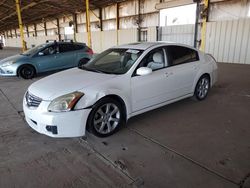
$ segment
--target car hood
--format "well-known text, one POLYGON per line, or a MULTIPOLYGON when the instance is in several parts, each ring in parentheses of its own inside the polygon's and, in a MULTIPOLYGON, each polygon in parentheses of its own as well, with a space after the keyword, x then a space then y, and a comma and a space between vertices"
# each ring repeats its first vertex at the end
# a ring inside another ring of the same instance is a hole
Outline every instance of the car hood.
POLYGON ((22 54, 19 54, 5 58, 1 60, 0 61, 0 65, 8 61, 18 61, 30 58, 28 56, 20 55, 22 54))
POLYGON ((117 76, 118 75, 105 74, 88 71, 82 70, 78 68, 75 68, 60 72, 44 78, 34 83, 29 87, 28 91, 32 94, 41 98, 44 100, 48 100, 49 101, 54 99, 60 96, 76 91, 78 91, 93 85, 99 84, 107 80, 117 76))

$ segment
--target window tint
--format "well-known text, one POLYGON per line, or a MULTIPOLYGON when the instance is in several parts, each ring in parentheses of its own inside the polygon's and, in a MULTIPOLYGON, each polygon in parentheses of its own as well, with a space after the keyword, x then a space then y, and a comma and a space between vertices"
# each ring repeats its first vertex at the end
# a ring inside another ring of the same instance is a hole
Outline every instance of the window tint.
POLYGON ((43 50, 42 53, 44 53, 44 55, 51 55, 57 53, 57 49, 58 51, 57 46, 58 45, 52 45, 48 47, 43 50))
POLYGON ((167 53, 169 64, 170 66, 175 65, 191 62, 200 60, 199 59, 199 57, 197 51, 194 50, 186 47, 178 46, 167 46, 167 53))
POLYGON ((75 50, 74 45, 75 44, 59 44, 59 49, 60 53, 66 52, 73 51, 75 50))
POLYGON ((162 48, 157 48, 159 49, 155 49, 150 52, 149 53, 149 54, 145 56, 147 57, 144 57, 140 64, 138 68, 143 67, 148 67, 152 69, 154 71, 165 67, 164 52, 162 48))
POLYGON ((78 44, 74 44, 74 50, 80 50, 85 48, 85 46, 83 45, 78 44))

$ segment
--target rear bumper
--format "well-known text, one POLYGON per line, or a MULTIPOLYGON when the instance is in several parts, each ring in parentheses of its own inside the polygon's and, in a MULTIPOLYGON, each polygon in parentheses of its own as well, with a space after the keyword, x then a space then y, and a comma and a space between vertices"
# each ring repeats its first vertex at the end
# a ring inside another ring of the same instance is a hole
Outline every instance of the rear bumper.
POLYGON ((24 98, 23 107, 26 121, 29 125, 32 128, 38 132, 42 134, 44 134, 51 137, 77 137, 84 136, 86 131, 86 125, 88 116, 91 110, 92 109, 86 109, 74 111, 57 113, 49 112, 47 111, 47 107, 49 104, 49 102, 42 101, 38 108, 29 108, 26 104, 25 100, 24 98))

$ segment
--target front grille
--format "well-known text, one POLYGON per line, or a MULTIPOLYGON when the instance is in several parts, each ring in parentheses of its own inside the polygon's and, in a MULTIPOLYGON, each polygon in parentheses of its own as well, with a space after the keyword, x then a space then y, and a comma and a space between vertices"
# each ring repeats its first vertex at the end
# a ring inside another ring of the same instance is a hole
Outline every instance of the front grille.
POLYGON ((38 107, 42 101, 42 99, 36 96, 31 94, 32 93, 27 92, 25 98, 26 98, 27 106, 30 107, 38 107))

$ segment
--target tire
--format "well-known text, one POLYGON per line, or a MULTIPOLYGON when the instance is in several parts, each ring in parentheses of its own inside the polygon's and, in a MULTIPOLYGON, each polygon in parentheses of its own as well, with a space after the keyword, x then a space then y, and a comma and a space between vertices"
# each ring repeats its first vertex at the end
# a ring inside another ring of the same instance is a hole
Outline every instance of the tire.
POLYGON ((84 58, 80 60, 78 64, 78 67, 81 67, 86 64, 89 60, 90 59, 84 58))
POLYGON ((18 76, 22 77, 24 79, 30 79, 34 78, 34 77, 36 73, 35 68, 33 66, 29 65, 24 65, 20 67, 18 71, 18 76))
POLYGON ((200 100, 198 101, 204 100, 207 96, 210 89, 210 79, 208 75, 203 75, 198 81, 196 85, 194 95, 195 99, 200 100))
POLYGON ((124 115, 121 104, 118 101, 111 98, 103 98, 95 104, 89 116, 87 124, 88 129, 87 130, 95 135, 95 136, 100 137, 107 137, 113 134, 119 130, 124 122, 124 115))

